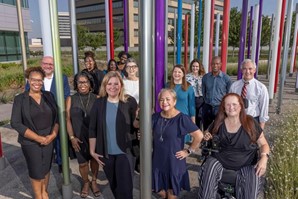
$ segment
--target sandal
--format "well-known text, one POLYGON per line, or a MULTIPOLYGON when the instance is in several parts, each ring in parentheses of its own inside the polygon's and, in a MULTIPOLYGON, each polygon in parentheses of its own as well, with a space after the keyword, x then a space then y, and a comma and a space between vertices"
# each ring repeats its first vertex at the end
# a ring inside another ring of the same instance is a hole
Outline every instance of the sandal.
POLYGON ((90 181, 85 181, 87 182, 84 182, 80 195, 81 198, 85 198, 89 195, 89 191, 90 181))
POLYGON ((99 197, 101 194, 101 193, 96 182, 96 178, 95 180, 92 180, 90 186, 92 192, 95 197, 99 197), (95 187, 94 185, 95 182, 95 187))

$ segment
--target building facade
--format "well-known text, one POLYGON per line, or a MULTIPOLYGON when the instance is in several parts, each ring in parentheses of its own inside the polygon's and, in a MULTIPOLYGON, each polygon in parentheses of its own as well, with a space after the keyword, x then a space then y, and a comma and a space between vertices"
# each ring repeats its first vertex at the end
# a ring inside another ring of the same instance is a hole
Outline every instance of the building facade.
MULTIPOLYGON (((105 23, 105 0, 76 0, 76 10, 77 24, 84 26, 88 28, 90 32, 105 32, 106 28, 105 23)), ((138 15, 139 0, 127 0, 128 4, 128 46, 131 47, 138 46, 138 36, 139 30, 138 26, 139 14, 138 15)), ((124 14, 123 4, 124 0, 113 0, 113 23, 115 28, 123 32, 124 22, 123 14, 124 14)), ((172 30, 174 23, 174 13, 178 5, 177 0, 168 0, 168 31, 172 30)), ((191 13, 191 5, 193 2, 193 0, 183 0, 182 6, 183 20, 184 18, 184 14, 191 13)), ((215 0, 215 15, 219 12, 222 16, 223 10, 223 0, 215 0)), ((122 42, 124 37, 121 37, 122 42)))
MULTIPOLYGON (((11 61, 21 60, 22 57, 21 52, 21 43, 19 34, 18 21, 16 5, 16 0, 0 0, 0 62, 4 62, 11 61)), ((31 31, 31 27, 30 14, 29 9, 28 0, 22 0, 22 10, 24 27, 25 37, 25 42, 27 50, 27 54, 29 55, 28 39, 28 32, 31 31)))

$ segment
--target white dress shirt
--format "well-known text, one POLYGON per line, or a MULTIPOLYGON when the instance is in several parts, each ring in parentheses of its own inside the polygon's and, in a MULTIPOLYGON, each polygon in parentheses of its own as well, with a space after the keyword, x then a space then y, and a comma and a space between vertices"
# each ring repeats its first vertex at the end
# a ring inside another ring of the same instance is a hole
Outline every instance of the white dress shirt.
MULTIPOLYGON (((253 117, 259 117, 259 121, 261 122, 265 122, 269 120, 268 112, 269 108, 269 96, 268 91, 265 85, 259 81, 254 78, 250 80, 249 79, 249 84, 247 86, 247 93, 246 97, 248 101, 248 107, 245 112, 253 117)), ((242 88, 244 84, 244 80, 242 79, 236 81, 232 84, 229 92, 232 93, 236 93, 240 95, 241 95, 242 88)))

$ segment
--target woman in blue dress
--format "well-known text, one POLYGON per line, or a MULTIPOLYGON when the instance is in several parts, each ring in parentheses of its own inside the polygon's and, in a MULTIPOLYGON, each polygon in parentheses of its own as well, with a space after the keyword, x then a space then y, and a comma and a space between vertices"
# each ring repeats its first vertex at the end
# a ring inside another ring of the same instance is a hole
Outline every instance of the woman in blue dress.
POLYGON ((189 176, 186 167, 186 157, 193 153, 200 143, 203 137, 203 133, 198 128, 188 115, 184 114, 175 108, 177 100, 176 92, 172 89, 167 88, 160 91, 158 98, 160 107, 162 111, 158 113, 153 114, 152 118, 153 132, 153 154, 152 177, 152 187, 153 191, 158 193, 161 197, 170 199, 177 198, 181 189, 190 190, 189 176), (184 146, 184 138, 188 133, 194 139, 189 148, 185 149, 184 146))
MULTIPOLYGON (((195 96, 193 87, 186 81, 186 71, 183 65, 175 65, 173 69, 170 83, 169 88, 174 89, 177 95, 177 99, 176 108, 181 112, 191 117, 191 119, 195 124, 195 117, 196 113, 195 106, 195 96)), ((190 142, 191 140, 189 136, 186 136, 185 142, 190 142)))

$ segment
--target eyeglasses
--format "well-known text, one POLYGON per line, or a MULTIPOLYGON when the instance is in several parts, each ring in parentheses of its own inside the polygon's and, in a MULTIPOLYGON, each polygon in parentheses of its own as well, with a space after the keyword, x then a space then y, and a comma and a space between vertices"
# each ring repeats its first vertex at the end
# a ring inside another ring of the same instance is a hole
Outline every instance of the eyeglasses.
POLYGON ((52 66, 54 65, 52 63, 42 62, 43 65, 47 65, 52 66))
POLYGON ((80 85, 89 85, 89 81, 77 81, 77 84, 80 85))
POLYGON ((137 65, 133 65, 129 66, 126 66, 127 69, 133 69, 137 68, 137 65))
POLYGON ((38 83, 42 84, 43 82, 43 80, 41 79, 29 78, 29 81, 32 83, 38 83))

